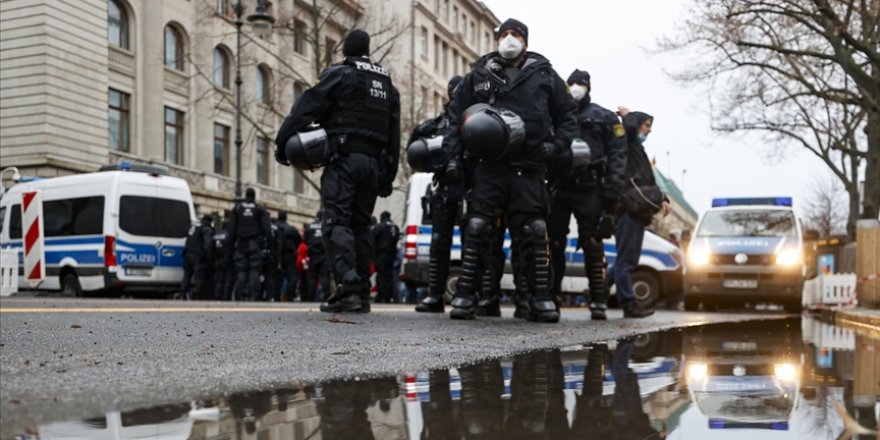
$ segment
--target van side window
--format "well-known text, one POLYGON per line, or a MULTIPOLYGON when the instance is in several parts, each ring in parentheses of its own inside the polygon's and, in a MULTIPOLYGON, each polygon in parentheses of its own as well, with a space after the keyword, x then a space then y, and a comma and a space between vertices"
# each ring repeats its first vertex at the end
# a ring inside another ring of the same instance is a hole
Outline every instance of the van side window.
POLYGON ((126 195, 120 198, 120 208, 119 225, 122 230, 134 235, 161 237, 182 238, 186 236, 192 223, 188 204, 184 201, 151 197, 126 195))
POLYGON ((5 222, 6 207, 0 207, 0 234, 2 234, 5 222))
POLYGON ((11 206, 10 211, 10 218, 9 235, 10 239, 22 239, 22 227, 21 208, 21 204, 16 204, 11 206))
POLYGON ((85 235, 102 235, 103 229, 104 196, 94 196, 71 199, 47 201, 43 201, 44 233, 46 237, 85 235))

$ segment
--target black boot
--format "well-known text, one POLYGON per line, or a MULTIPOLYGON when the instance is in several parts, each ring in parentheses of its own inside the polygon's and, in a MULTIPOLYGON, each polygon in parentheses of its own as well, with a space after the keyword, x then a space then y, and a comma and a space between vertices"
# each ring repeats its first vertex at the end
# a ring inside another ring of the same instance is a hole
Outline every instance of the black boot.
POLYGON ((624 312, 623 314, 624 318, 644 318, 650 316, 654 314, 654 309, 650 308, 646 308, 641 305, 637 303, 624 308, 624 312))
POLYGON ((606 306, 604 304, 590 303, 591 317, 592 320, 607 320, 606 310, 606 306))
POLYGON ((497 317, 501 317, 500 302, 499 296, 492 295, 485 298, 481 298, 477 303, 476 308, 476 316, 497 317))
POLYGON ((444 313, 444 303, 442 295, 436 295, 428 294, 420 303, 416 305, 415 310, 416 312, 435 313, 444 313))
POLYGON ((326 302, 320 305, 320 311, 330 313, 359 312, 364 308, 360 297, 357 293, 347 292, 344 287, 341 285, 337 287, 337 293, 329 298, 326 302))
POLYGON ((534 297, 529 303, 529 311, 527 317, 527 321, 538 322, 555 323, 559 322, 560 314, 555 302, 549 297, 534 297))
POLYGON ((468 295, 458 294, 453 299, 451 303, 452 309, 450 312, 450 319, 456 319, 471 320, 475 318, 476 314, 476 298, 468 295))

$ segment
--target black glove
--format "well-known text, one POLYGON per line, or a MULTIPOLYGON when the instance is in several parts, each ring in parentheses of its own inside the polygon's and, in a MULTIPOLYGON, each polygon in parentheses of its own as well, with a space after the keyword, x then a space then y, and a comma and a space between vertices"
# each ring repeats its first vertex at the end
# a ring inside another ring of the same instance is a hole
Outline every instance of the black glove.
POLYGON ((286 156, 284 149, 280 148, 276 145, 276 147, 274 153, 275 160, 280 164, 285 166, 289 166, 291 165, 286 156))
POLYGON ((393 185, 391 181, 387 181, 383 178, 380 178, 378 193, 379 196, 384 198, 390 196, 393 191, 393 185))
POLYGON ((447 181, 452 182, 459 181, 462 177, 462 165, 459 159, 453 158, 448 161, 445 168, 444 173, 447 181))
POLYGON ((614 234, 616 227, 616 217, 612 214, 603 212, 598 223, 596 233, 597 237, 604 239, 610 238, 614 234))
POLYGON ((603 211, 611 213, 617 212, 618 206, 620 202, 620 193, 610 188, 605 187, 600 190, 600 198, 603 210, 603 211))
POLYGON ((535 162, 546 162, 556 154, 556 146, 551 142, 544 142, 539 146, 535 148, 530 152, 529 159, 535 162))

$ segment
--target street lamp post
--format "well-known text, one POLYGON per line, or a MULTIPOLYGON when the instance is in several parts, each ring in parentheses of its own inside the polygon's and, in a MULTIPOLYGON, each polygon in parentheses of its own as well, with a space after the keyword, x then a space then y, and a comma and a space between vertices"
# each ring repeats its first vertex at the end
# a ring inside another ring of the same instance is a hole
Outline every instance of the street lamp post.
POLYGON ((12 171, 12 179, 14 183, 16 183, 21 180, 21 175, 17 167, 10 167, 3 169, 0 173, 0 198, 4 195, 6 191, 2 183, 2 176, 8 172, 8 171, 12 171))
MULTIPOLYGON (((241 86, 243 82, 241 74, 241 30, 243 23, 242 18, 244 11, 244 7, 241 0, 237 0, 234 7, 237 44, 236 57, 236 75, 235 82, 236 90, 235 113, 236 123, 235 136, 236 158, 236 171, 235 198, 240 199, 242 195, 241 166, 242 143, 241 128, 241 86)), ((255 12, 247 16, 247 20, 252 26, 258 35, 266 35, 270 32, 275 19, 268 11, 266 7, 265 0, 259 0, 255 12)))

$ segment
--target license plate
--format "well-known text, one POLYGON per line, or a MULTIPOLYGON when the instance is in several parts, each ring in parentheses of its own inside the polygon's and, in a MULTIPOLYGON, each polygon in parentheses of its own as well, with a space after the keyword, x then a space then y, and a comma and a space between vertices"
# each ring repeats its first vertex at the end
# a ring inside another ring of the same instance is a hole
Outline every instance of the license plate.
POLYGON ((723 351, 753 351, 757 350, 757 342, 740 342, 726 341, 721 343, 721 347, 723 351))
POLYGON ((756 289, 758 286, 758 280, 738 279, 725 279, 721 285, 726 288, 749 289, 756 289))
POLYGON ((133 276, 151 276, 152 272, 152 268, 126 268, 125 271, 126 275, 133 276))

